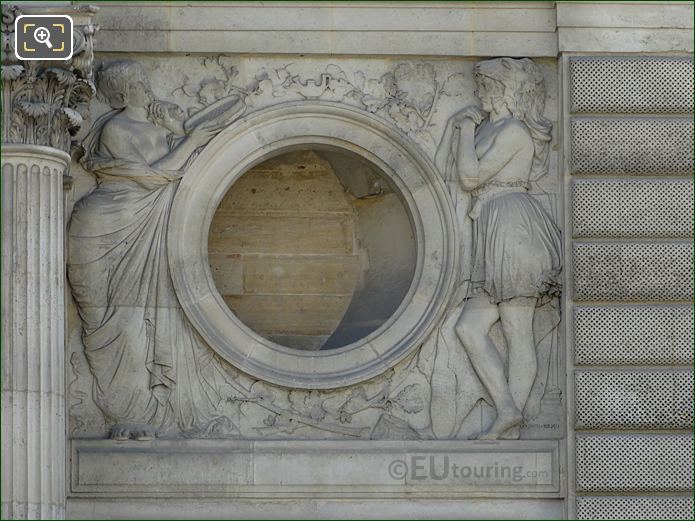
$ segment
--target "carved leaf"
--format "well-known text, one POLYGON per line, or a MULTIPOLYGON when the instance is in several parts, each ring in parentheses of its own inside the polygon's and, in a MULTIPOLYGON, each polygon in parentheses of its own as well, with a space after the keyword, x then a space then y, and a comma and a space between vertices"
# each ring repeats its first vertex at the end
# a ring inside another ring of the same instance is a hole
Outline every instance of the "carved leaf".
POLYGON ((366 83, 366 78, 365 74, 361 71, 357 71, 354 75, 354 81, 353 83, 356 88, 360 91, 364 91, 364 90, 366 83))
POLYGON ((389 115, 399 127, 407 133, 420 129, 424 124, 424 120, 415 109, 405 104, 399 103, 391 103, 388 108, 389 115))
POLYGON ((421 393, 420 385, 416 384, 410 384, 403 388, 392 401, 398 405, 405 413, 412 414, 418 413, 424 410, 425 404, 424 399, 421 393))
POLYGON ((271 404, 276 400, 276 396, 272 389, 269 385, 264 382, 260 381, 256 381, 251 387, 250 391, 254 397, 255 397, 260 401, 271 404))
POLYGON ((461 73, 457 73, 448 77, 444 84, 442 91, 444 95, 451 96, 459 96, 466 92, 470 90, 470 85, 467 81, 465 75, 461 73))
POLYGON ((65 136, 66 131, 59 125, 55 125, 50 129, 49 136, 49 145, 55 148, 63 149, 66 141, 65 136))
POLYGON ((308 411, 308 415, 313 419, 318 420, 322 420, 326 416, 326 412, 322 406, 323 402, 323 398, 320 392, 316 390, 313 390, 305 396, 304 401, 304 405, 308 411))
POLYGON ((2 80, 8 80, 12 81, 17 79, 21 76, 24 71, 24 67, 21 65, 10 65, 8 66, 3 66, 0 68, 2 80))
POLYGON ((173 95, 180 90, 184 95, 188 97, 193 98, 197 97, 197 92, 199 88, 199 84, 191 81, 190 77, 187 75, 183 75, 184 80, 183 84, 172 92, 173 95))
POLYGON ((83 124, 83 119, 79 112, 70 108, 64 108, 59 109, 59 113, 64 115, 67 119, 68 124, 68 128, 78 128, 83 124))
POLYGON ((9 138, 11 142, 20 143, 24 143, 26 140, 27 122, 25 116, 18 110, 13 110, 11 117, 11 123, 9 133, 9 138))
POLYGON ((289 400, 292 405, 292 409, 301 415, 316 421, 320 421, 324 419, 327 413, 323 406, 324 397, 320 391, 314 390, 309 392, 294 390, 289 393, 289 400))
POLYGON ((220 99, 226 95, 226 91, 225 84, 220 80, 216 78, 206 78, 201 83, 200 89, 198 92, 199 101, 204 105, 209 105, 220 99))
POLYGON ((380 79, 369 79, 366 83, 361 101, 369 112, 375 113, 386 106, 396 93, 395 83, 392 74, 388 73, 383 75, 380 79))
POLYGON ((23 113, 29 116, 34 117, 44 116, 50 113, 52 108, 50 104, 46 103, 38 103, 26 102, 24 101, 19 103, 19 107, 23 113))
POLYGON ((75 92, 79 92, 81 96, 84 96, 90 99, 96 95, 96 88, 94 84, 91 80, 87 79, 78 79, 77 86, 75 89, 75 92))
POLYGON ((233 57, 223 55, 219 56, 217 62, 221 69, 224 71, 230 81, 231 80, 238 76, 239 72, 238 68, 233 57))
POLYGON ((423 114, 426 114, 431 108, 437 89, 436 74, 434 68, 431 64, 400 64, 393 72, 396 85, 399 91, 404 92, 411 105, 420 109, 423 114))
POLYGON ((346 401, 340 408, 338 412, 339 416, 339 421, 342 423, 350 423, 352 419, 352 415, 365 409, 369 406, 369 401, 365 389, 361 386, 352 390, 349 397, 346 401))
POLYGON ((339 79, 349 83, 347 76, 342 68, 334 64, 329 64, 326 68, 326 73, 330 75, 333 79, 339 79))
POLYGON ((49 128, 45 120, 48 118, 40 118, 43 120, 40 122, 35 120, 35 143, 43 145, 50 145, 49 138, 49 128))
POLYGON ((64 85, 70 85, 74 84, 77 79, 76 75, 70 71, 62 68, 55 67, 51 67, 46 69, 44 73, 46 76, 54 78, 59 84, 64 85))

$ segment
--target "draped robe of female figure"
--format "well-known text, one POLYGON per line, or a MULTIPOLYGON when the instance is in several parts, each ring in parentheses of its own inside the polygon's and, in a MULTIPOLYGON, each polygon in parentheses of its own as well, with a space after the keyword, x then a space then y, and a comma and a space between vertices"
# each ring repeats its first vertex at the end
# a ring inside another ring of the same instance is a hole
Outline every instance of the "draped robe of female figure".
POLYGON ((174 427, 193 435, 209 430, 221 422, 228 423, 216 411, 226 379, 221 363, 193 329, 183 313, 174 291, 167 260, 167 226, 180 172, 159 170, 133 158, 116 157, 100 139, 104 126, 115 114, 109 113, 97 122, 84 142, 85 154, 82 164, 97 177, 97 188, 76 204, 68 230, 69 251, 68 276, 84 328, 83 339, 85 354, 94 378, 94 399, 103 412, 115 422, 145 424, 162 429, 174 427))

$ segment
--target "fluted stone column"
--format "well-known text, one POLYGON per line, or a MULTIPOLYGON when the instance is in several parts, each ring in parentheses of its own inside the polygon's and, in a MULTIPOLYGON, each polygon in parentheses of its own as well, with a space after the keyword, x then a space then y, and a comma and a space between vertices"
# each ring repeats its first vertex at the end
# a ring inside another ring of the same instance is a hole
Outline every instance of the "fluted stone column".
POLYGON ((64 342, 65 282, 64 253, 64 179, 69 170, 71 138, 87 115, 88 103, 94 92, 92 81, 92 35, 96 29, 89 24, 94 8, 84 7, 54 9, 40 8, 24 9, 3 5, 3 38, 2 61, 3 98, 2 197, 2 519, 60 519, 65 517, 66 485, 65 459, 66 449, 64 342), (68 62, 17 62, 12 50, 14 17, 23 14, 71 14, 75 23, 75 56, 68 62))
POLYGON ((49 147, 30 145, 2 145, 2 224, 3 280, 2 289, 3 325, 2 330, 3 404, 2 427, 3 497, 2 518, 64 518, 65 489, 64 292, 63 219, 63 175, 69 164, 69 154, 49 147))

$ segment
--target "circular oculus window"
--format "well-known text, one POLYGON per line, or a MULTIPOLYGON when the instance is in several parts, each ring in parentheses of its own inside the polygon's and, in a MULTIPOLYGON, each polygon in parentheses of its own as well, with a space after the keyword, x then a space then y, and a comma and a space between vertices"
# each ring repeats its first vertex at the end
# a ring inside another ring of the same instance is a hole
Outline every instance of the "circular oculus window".
POLYGON ((360 110, 330 103, 296 102, 266 109, 242 118, 214 138, 192 163, 177 192, 171 214, 168 243, 171 273, 179 300, 190 321, 215 352, 242 371, 269 382, 293 388, 336 388, 363 381, 386 371, 423 342, 443 312, 451 289, 456 261, 455 222, 444 183, 429 160, 398 129, 360 110))

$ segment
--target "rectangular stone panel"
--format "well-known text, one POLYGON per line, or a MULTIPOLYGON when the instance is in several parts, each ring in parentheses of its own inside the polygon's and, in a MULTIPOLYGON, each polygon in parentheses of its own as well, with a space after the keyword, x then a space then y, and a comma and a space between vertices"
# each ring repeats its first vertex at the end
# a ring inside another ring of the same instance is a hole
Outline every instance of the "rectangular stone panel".
POLYGON ((693 361, 694 314, 692 305, 616 305, 614 306, 578 306, 574 308, 574 335, 575 365, 691 365, 693 361))
POLYGON ((241 320, 263 334, 276 335, 294 334, 299 335, 331 334, 337 325, 336 316, 340 317, 347 307, 351 298, 349 295, 260 295, 231 296, 227 295, 224 299, 228 306, 238 315, 241 320))
POLYGON ((576 488, 578 492, 684 492, 693 490, 693 435, 689 434, 576 434, 576 488))
POLYGON ((689 175, 693 173, 693 117, 573 117, 570 122, 571 130, 571 172, 577 174, 626 175, 689 175))
POLYGON ((637 497, 623 496, 614 497, 596 496, 581 496, 576 498, 576 518, 581 520, 588 519, 622 520, 626 519, 635 520, 654 520, 693 519, 693 498, 685 496, 641 496, 637 497))
POLYGON ((575 180, 572 185, 573 236, 577 238, 605 237, 646 238, 678 238, 693 237, 693 180, 620 180, 575 180))
POLYGON ((301 255, 284 256, 278 255, 245 255, 243 259, 244 269, 244 293, 249 294, 278 294, 282 293, 351 295, 354 289, 356 272, 360 269, 358 255, 315 256, 301 255))
POLYGON ((132 497, 125 501, 119 498, 108 499, 68 498, 66 519, 76 520, 141 519, 233 519, 241 520, 270 519, 302 520, 307 519, 388 519, 411 520, 438 519, 486 519, 494 512, 498 519, 555 520, 563 519, 566 511, 564 499, 557 498, 548 499, 492 498, 472 500, 464 497, 459 499, 419 498, 415 501, 374 498, 331 499, 304 497, 300 501, 274 500, 270 498, 210 498, 206 499, 178 498, 168 498, 164 501, 132 497))
POLYGON ((184 6, 180 3, 149 5, 97 2, 101 9, 99 14, 100 38, 95 43, 96 52, 176 52, 313 54, 386 55, 494 56, 556 56, 555 10, 551 2, 516 2, 491 6, 481 3, 449 3, 433 6, 406 2, 386 4, 366 2, 303 3, 290 9, 281 4, 244 5, 238 2, 225 7, 213 2, 184 6))
POLYGON ((335 214, 352 213, 352 209, 341 186, 325 165, 317 162, 314 154, 295 154, 286 161, 290 164, 269 165, 267 160, 263 165, 251 169, 252 175, 244 175, 239 178, 218 205, 218 211, 222 211, 232 220, 238 213, 265 211, 269 213, 275 211, 291 214, 300 214, 310 212, 323 212, 335 214))
POLYGON ((592 27, 564 27, 558 26, 558 44, 559 52, 628 53, 681 53, 685 52, 692 53, 694 46, 694 37, 692 28, 687 29, 664 27, 660 29, 623 27, 609 29, 592 27))
POLYGON ((151 443, 72 439, 71 497, 195 497, 203 493, 208 497, 298 498, 303 497, 360 498, 426 498, 489 497, 496 494, 511 497, 561 497, 559 441, 529 440, 511 442, 445 441, 326 441, 158 440, 151 443))
POLYGON ((683 370, 611 370, 579 371, 575 372, 575 429, 685 429, 693 427, 693 376, 692 369, 683 370))
POLYGON ((516 30, 555 32, 555 11, 551 2, 515 2, 492 6, 481 3, 449 3, 439 6, 414 3, 395 3, 385 4, 360 2, 342 3, 295 2, 291 11, 281 2, 250 5, 243 2, 233 2, 227 5, 212 1, 186 5, 176 2, 159 2, 155 5, 135 5, 131 2, 92 2, 100 7, 101 30, 125 29, 166 30, 181 30, 278 31, 282 30, 307 31, 409 30, 414 31, 507 31, 512 23, 516 30), (191 16, 192 10, 197 16, 191 16))
MULTIPOLYGON (((571 113, 659 113, 670 114, 693 113, 693 59, 685 57, 630 56, 610 57, 606 56, 584 56, 571 58, 569 65, 570 73, 571 113)), ((626 5, 604 6, 599 10, 587 5, 585 14, 594 13, 594 17, 605 18, 604 9, 624 10, 626 5)), ((664 14, 662 8, 654 8, 654 17, 660 20, 664 14)), ((681 11, 690 9, 689 22, 692 27, 692 9, 682 5, 681 11)), ((580 7, 574 5, 573 14, 577 15, 580 7)), ((639 14, 643 15, 643 6, 639 6, 639 14)))
POLYGON ((652 243, 630 242, 576 242, 573 248, 574 294, 575 300, 643 301, 693 300, 693 244, 689 242, 664 242, 652 243))
POLYGON ((72 470, 78 480, 72 484, 75 489, 95 489, 128 492, 145 491, 153 493, 185 487, 190 491, 203 491, 214 485, 232 490, 253 480, 253 458, 251 452, 252 442, 237 441, 228 453, 212 452, 210 448, 216 446, 212 440, 198 440, 197 450, 188 450, 170 442, 134 446, 130 444, 107 444, 101 446, 79 440, 72 443, 78 447, 74 449, 72 470))
POLYGON ((95 52, 121 52, 222 53, 226 54, 249 53, 324 55, 354 55, 439 56, 443 57, 497 55, 517 57, 546 57, 558 55, 557 36, 552 32, 499 31, 487 32, 473 32, 457 31, 453 32, 401 30, 397 31, 276 31, 272 30, 232 31, 219 30, 213 31, 152 31, 104 30, 95 41, 95 52))
POLYGON ((693 28, 693 14, 692 5, 687 2, 671 2, 622 2, 614 4, 599 2, 564 2, 556 4, 557 14, 557 23, 558 27, 601 28, 650 28, 661 29, 670 27, 675 28, 693 28))
POLYGON ((232 218, 213 222, 210 229, 208 246, 211 253, 243 251, 245 253, 297 253, 301 254, 322 253, 352 253, 354 237, 354 226, 348 218, 340 214, 334 215, 322 215, 320 220, 313 216, 284 215, 279 213, 253 215, 247 213, 235 214, 232 218))
POLYGON ((242 255, 237 253, 231 254, 220 254, 210 253, 208 256, 212 275, 216 287, 221 295, 235 295, 243 293, 243 266, 242 255))
POLYGON ((308 255, 294 254, 284 255, 262 254, 246 254, 208 254, 214 282, 221 295, 264 294, 304 294, 351 295, 354 289, 357 272, 360 268, 358 255, 308 255))

